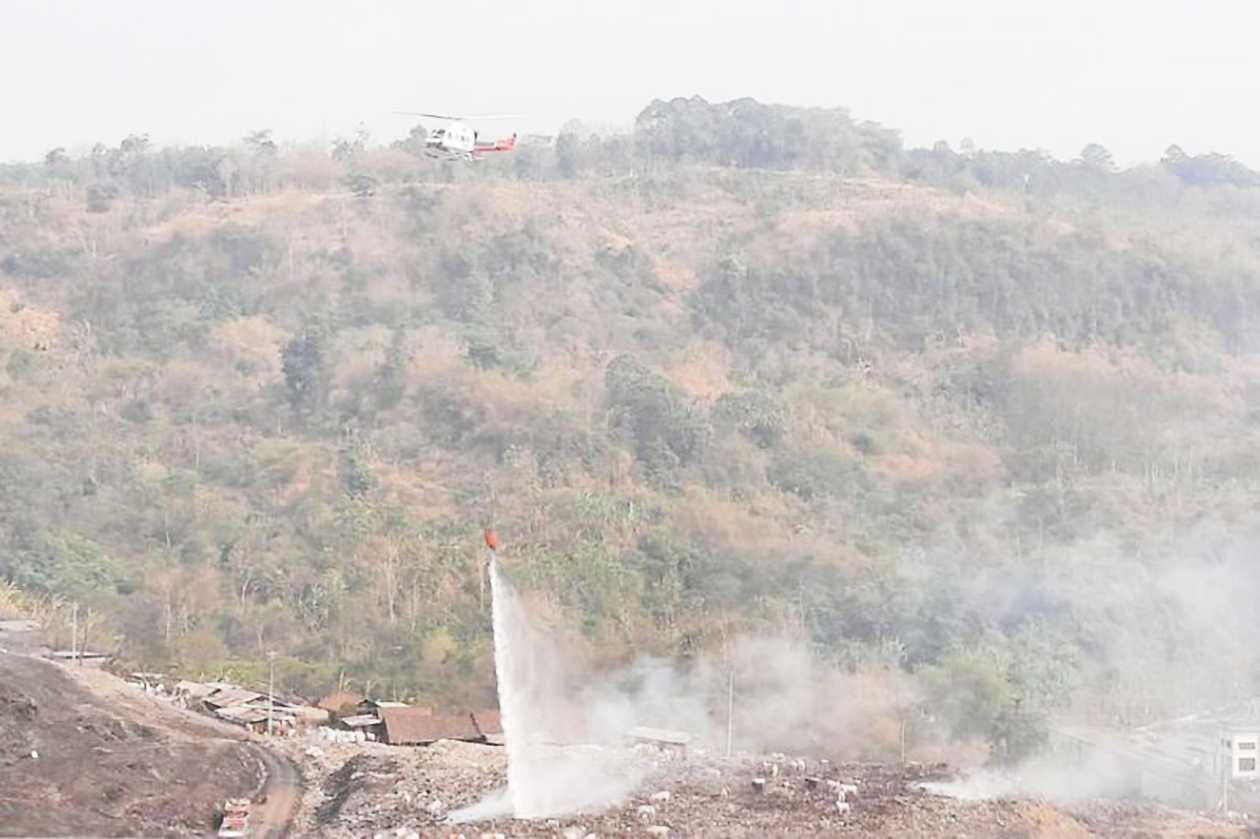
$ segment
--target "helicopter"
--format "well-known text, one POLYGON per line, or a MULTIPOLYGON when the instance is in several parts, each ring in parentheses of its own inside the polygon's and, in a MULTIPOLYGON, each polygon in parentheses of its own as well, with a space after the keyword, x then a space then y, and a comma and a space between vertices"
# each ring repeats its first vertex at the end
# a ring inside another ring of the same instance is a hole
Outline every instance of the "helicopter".
POLYGON ((466 117, 414 112, 395 112, 402 115, 416 116, 444 121, 448 124, 436 128, 425 138, 425 153, 430 159, 474 161, 489 153, 509 152, 515 150, 517 137, 515 131, 510 137, 487 141, 481 141, 478 130, 464 123, 465 119, 506 119, 510 116, 488 116, 466 117))

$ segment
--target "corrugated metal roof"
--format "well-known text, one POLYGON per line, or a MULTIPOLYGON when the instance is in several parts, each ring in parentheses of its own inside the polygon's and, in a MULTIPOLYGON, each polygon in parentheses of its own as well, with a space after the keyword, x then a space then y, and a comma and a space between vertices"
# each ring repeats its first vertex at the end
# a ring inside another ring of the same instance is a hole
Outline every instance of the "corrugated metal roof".
POLYGON ((430 708, 382 708, 380 714, 385 727, 385 742, 397 745, 407 745, 426 744, 442 739, 477 741, 482 738, 469 714, 434 714, 430 708))
POLYGON ((176 692, 186 694, 194 698, 202 698, 214 692, 215 688, 207 684, 196 682, 183 680, 176 683, 175 688, 176 692))
POLYGON ((355 708, 365 700, 363 696, 352 692, 344 691, 337 691, 329 694, 317 702, 315 706, 333 713, 338 713, 344 708, 355 708))
POLYGON ((259 709, 241 705, 237 705, 215 709, 216 715, 228 720, 241 723, 256 723, 265 722, 268 716, 266 710, 259 709))
POLYGON ((343 725, 351 727, 364 727, 378 724, 382 721, 374 714, 361 714, 363 715, 348 716, 340 718, 339 722, 343 725))
POLYGON ((208 704, 219 708, 235 705, 243 705, 264 698, 262 694, 238 687, 229 687, 217 690, 203 700, 208 704))

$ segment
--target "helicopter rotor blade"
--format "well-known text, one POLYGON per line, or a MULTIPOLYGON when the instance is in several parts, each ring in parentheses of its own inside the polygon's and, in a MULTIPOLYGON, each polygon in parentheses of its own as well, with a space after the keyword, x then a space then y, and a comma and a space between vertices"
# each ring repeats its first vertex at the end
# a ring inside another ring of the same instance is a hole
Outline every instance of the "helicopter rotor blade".
POLYGON ((417 116, 452 121, 464 119, 465 117, 448 115, 419 112, 397 111, 393 114, 402 115, 417 116))
POLYGON ((514 119, 522 118, 523 115, 517 114, 477 114, 457 116, 422 112, 395 111, 394 114, 401 115, 416 116, 451 121, 474 120, 491 120, 514 119))

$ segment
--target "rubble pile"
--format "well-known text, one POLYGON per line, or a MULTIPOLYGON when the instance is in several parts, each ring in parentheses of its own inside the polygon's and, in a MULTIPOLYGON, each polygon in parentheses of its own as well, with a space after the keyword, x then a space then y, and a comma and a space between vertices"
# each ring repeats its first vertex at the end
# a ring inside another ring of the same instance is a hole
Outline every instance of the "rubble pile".
POLYGON ((922 782, 948 780, 954 775, 944 764, 896 766, 795 759, 783 755, 726 757, 694 751, 684 758, 643 746, 610 751, 609 758, 640 768, 645 779, 634 796, 602 811, 526 821, 502 818, 467 824, 449 824, 448 813, 477 802, 506 783, 506 755, 502 748, 443 740, 428 748, 399 749, 372 743, 307 746, 301 757, 309 786, 295 834, 334 837, 493 839, 497 837, 543 836, 588 839, 617 836, 704 837, 882 836, 910 839, 944 836, 1095 835, 1132 836, 1132 830, 1176 823, 1182 817, 1202 836, 1242 835, 1233 826, 1196 816, 1136 805, 1126 808, 1099 808, 1081 816, 1043 802, 1011 800, 967 801, 934 795, 921 788, 922 782))
POLYGON ((380 832, 390 835, 410 835, 407 830, 418 830, 422 836, 447 835, 433 830, 444 824, 449 811, 474 802, 503 784, 506 776, 506 756, 503 748, 457 741, 440 741, 428 747, 400 748, 372 742, 328 742, 312 738, 310 742, 283 742, 280 747, 302 767, 307 786, 293 834, 338 837, 364 837, 380 832))

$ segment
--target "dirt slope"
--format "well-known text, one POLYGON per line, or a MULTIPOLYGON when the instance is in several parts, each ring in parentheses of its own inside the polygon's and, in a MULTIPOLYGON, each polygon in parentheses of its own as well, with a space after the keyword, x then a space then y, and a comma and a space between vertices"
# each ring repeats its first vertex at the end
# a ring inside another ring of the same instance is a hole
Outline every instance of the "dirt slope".
POLYGON ((14 655, 0 655, 0 836, 123 835, 170 836, 206 835, 214 826, 214 807, 229 796, 252 796, 264 780, 264 769, 239 732, 146 696, 107 674, 14 655))

